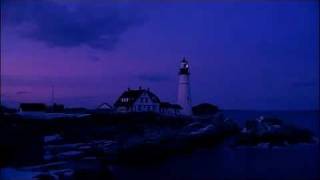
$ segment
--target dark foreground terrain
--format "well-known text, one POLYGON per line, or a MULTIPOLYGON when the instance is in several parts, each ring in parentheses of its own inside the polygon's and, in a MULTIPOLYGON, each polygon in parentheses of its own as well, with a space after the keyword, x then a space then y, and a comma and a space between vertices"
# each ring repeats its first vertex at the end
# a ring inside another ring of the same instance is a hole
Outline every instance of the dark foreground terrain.
POLYGON ((6 177, 1 178, 18 180, 39 179, 67 179, 71 180, 84 179, 114 179, 111 167, 121 165, 137 165, 152 164, 156 162, 163 161, 168 157, 177 154, 186 154, 200 148, 218 146, 227 140, 231 140, 231 147, 245 146, 250 147, 261 145, 271 147, 300 143, 311 143, 315 141, 312 133, 308 130, 285 124, 281 120, 274 118, 266 118, 247 121, 242 131, 234 121, 226 119, 220 111, 214 115, 198 117, 174 116, 165 116, 153 113, 132 113, 128 114, 96 113, 79 118, 65 118, 46 120, 35 120, 22 118, 15 115, 2 115, 0 123, 0 144, 1 148, 0 159, 0 167, 6 170, 6 177))
POLYGON ((220 112, 215 115, 200 118, 180 116, 167 116, 151 113, 142 113, 120 114, 99 113, 81 118, 42 120, 22 119, 16 115, 4 116, 1 119, 1 129, 0 133, 1 149, 1 166, 6 167, 11 166, 35 172, 40 179, 48 178, 52 176, 61 178, 78 179, 85 176, 100 177, 104 179, 113 177, 106 174, 109 164, 124 163, 149 163, 160 161, 173 154, 188 152, 196 148, 206 146, 211 146, 220 142, 226 137, 238 132, 239 128, 234 122, 225 119, 220 112), (87 173, 78 177, 79 173, 87 173), (99 172, 105 172, 100 175, 99 172))

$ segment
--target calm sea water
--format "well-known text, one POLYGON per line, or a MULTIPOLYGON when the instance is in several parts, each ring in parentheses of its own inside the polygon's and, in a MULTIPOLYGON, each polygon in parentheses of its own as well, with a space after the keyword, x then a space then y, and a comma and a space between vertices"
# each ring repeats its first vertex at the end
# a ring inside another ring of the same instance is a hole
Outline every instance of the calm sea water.
MULTIPOLYGON (((240 148, 232 149, 223 145, 214 148, 197 150, 190 154, 185 154, 172 157, 158 164, 134 166, 133 165, 121 166, 113 166, 114 175, 118 179, 153 179, 151 180, 164 179, 168 180, 175 179, 186 179, 203 180, 207 179, 218 180, 268 180, 272 179, 277 180, 316 180, 320 179, 320 164, 319 145, 314 145, 300 144, 287 147, 269 149, 259 148, 240 148)), ((262 115, 279 117, 286 122, 310 129, 319 137, 319 112, 306 111, 302 112, 278 111, 266 111, 262 112, 254 111, 226 111, 225 115, 235 120, 241 125, 248 119, 256 118, 262 115)))

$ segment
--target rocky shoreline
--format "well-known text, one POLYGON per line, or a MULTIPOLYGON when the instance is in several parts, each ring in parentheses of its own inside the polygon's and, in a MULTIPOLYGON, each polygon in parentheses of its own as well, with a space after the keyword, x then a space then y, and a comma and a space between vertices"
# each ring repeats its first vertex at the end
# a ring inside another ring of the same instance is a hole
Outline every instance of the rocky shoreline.
POLYGON ((180 117, 167 116, 151 113, 132 113, 130 114, 93 114, 89 117, 73 119, 59 119, 48 121, 21 120, 17 117, 12 117, 4 122, 2 138, 6 132, 10 139, 3 138, 1 139, 7 151, 7 163, 20 169, 35 172, 43 178, 46 176, 58 177, 61 179, 77 179, 75 175, 79 168, 83 172, 83 162, 90 160, 99 164, 94 166, 85 166, 87 172, 94 171, 103 168, 106 173, 107 164, 100 168, 101 164, 124 163, 140 163, 160 161, 171 155, 188 151, 203 146, 209 146, 222 141, 225 137, 238 133, 239 128, 235 122, 225 119, 221 113, 211 116, 199 118, 179 116, 180 117), (27 163, 28 159, 32 156, 33 162, 27 163), (9 151, 16 148, 15 152, 9 151), (33 168, 36 164, 38 168, 33 168))
POLYGON ((241 131, 237 123, 226 118, 221 112, 211 116, 201 117, 187 117, 181 116, 173 117, 150 113, 112 114, 93 114, 87 117, 74 119, 57 119, 50 121, 34 121, 22 120, 17 117, 7 117, 1 123, 1 145, 3 150, 0 157, 4 159, 2 167, 15 167, 14 172, 34 172, 33 179, 67 179, 74 180, 86 177, 94 177, 94 179, 112 179, 112 174, 109 165, 121 163, 150 163, 160 161, 172 155, 190 152, 194 149, 202 147, 209 147, 223 142, 227 138, 232 138, 232 147, 246 146, 252 147, 264 144, 269 147, 300 143, 314 143, 314 136, 310 131, 285 124, 281 120, 274 118, 259 118, 255 120, 247 121, 246 125, 241 131))

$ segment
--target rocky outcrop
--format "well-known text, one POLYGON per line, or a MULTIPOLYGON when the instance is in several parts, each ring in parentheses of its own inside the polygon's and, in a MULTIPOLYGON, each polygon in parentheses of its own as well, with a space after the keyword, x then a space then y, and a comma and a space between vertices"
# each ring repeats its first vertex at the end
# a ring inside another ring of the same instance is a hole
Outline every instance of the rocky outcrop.
MULTIPOLYGON (((45 152, 44 159, 49 162, 53 161, 70 160, 77 159, 81 157, 97 157, 106 159, 111 162, 114 161, 133 161, 136 159, 140 161, 146 160, 153 161, 167 155, 199 147, 200 146, 208 146, 222 141, 227 136, 238 132, 238 126, 232 121, 224 118, 222 114, 217 114, 217 115, 203 118, 181 119, 177 119, 177 122, 171 123, 162 121, 159 125, 159 120, 150 120, 152 123, 139 120, 133 125, 131 123, 119 124, 113 127, 112 131, 117 132, 118 136, 114 137, 110 137, 103 139, 97 139, 89 140, 85 142, 69 143, 62 139, 57 142, 55 141, 46 143, 44 147, 45 152)), ((63 137, 60 135, 52 135, 44 139, 53 139, 53 137, 63 137)), ((165 118, 163 117, 155 117, 158 118, 165 118)))
POLYGON ((250 120, 246 121, 246 125, 236 139, 235 145, 239 146, 255 146, 264 147, 283 146, 291 144, 304 143, 316 143, 314 134, 310 131, 306 129, 300 128, 293 125, 287 124, 277 118, 267 118, 261 117, 255 120, 250 120))

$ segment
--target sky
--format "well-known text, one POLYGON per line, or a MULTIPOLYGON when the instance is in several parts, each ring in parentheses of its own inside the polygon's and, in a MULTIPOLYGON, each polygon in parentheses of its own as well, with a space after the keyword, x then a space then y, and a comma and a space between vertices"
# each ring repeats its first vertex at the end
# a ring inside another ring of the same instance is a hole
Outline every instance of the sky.
POLYGON ((216 104, 223 109, 294 110, 319 109, 319 2, 310 0, 302 1, 238 1, 234 0, 224 1, 157 1, 150 2, 142 1, 124 1, 107 3, 99 0, 94 1, 32 0, 17 1, 1 0, 1 98, 3 105, 16 106, 21 102, 36 102, 51 103, 53 86, 55 94, 55 102, 64 104, 68 107, 83 107, 94 108, 105 102, 113 104, 119 95, 129 87, 133 89, 139 86, 151 89, 162 101, 176 102, 178 83, 178 70, 180 62, 184 56, 189 61, 191 70, 191 93, 193 105, 205 102, 216 104))

